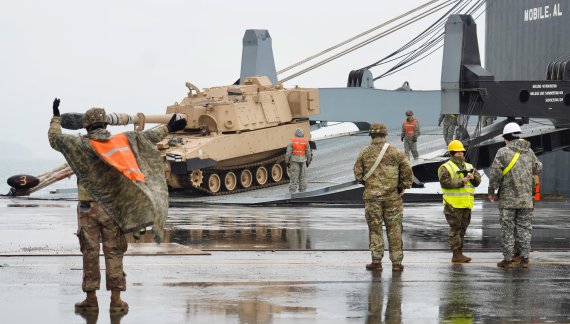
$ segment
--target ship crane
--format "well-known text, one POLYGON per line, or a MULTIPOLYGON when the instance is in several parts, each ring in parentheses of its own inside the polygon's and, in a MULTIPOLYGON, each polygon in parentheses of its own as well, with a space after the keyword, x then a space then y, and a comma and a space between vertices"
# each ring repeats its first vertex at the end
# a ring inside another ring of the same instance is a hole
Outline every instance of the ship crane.
MULTIPOLYGON (((497 81, 492 73, 481 66, 475 22, 470 15, 454 15, 449 17, 446 24, 445 39, 442 74, 442 114, 458 114, 464 117, 459 139, 468 147, 466 159, 480 170, 490 166, 498 149, 504 145, 502 141, 490 140, 500 134, 505 124, 514 121, 520 124, 528 124, 532 118, 540 118, 550 120, 554 128, 523 135, 525 139, 531 142, 531 146, 537 155, 558 150, 570 148, 570 75, 566 67, 569 59, 552 62, 544 67, 546 76, 545 80, 515 81, 497 81), (471 136, 466 130, 469 116, 483 116, 506 117, 504 121, 482 128, 478 124, 471 136)), ((413 166, 414 174, 421 182, 437 182, 437 169, 445 159, 443 158, 413 166)))

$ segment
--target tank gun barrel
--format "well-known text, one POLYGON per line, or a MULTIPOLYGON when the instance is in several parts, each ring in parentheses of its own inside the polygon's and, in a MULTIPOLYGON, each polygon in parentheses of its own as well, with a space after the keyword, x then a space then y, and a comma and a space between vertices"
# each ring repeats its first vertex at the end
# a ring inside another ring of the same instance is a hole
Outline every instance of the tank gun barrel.
MULTIPOLYGON (((140 113, 132 115, 125 113, 113 113, 115 112, 107 114, 107 124, 115 126, 134 124, 137 131, 138 130, 143 130, 146 123, 153 124, 167 124, 171 119, 173 114, 147 115, 140 113)), ((84 118, 84 113, 65 113, 61 115, 61 126, 66 129, 75 130, 84 128, 83 122, 84 118)), ((187 118, 185 114, 179 114, 182 118, 187 118)))

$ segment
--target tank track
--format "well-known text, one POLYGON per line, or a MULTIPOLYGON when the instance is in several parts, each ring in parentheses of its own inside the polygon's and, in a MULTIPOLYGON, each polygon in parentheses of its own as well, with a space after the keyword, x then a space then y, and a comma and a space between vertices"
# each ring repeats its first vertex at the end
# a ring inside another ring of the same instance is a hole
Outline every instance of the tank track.
POLYGON ((217 196, 233 194, 271 187, 285 184, 290 182, 286 169, 283 165, 285 154, 265 160, 252 163, 235 166, 221 167, 214 167, 202 169, 203 175, 203 179, 202 184, 198 187, 193 186, 186 181, 189 187, 193 189, 213 196, 217 196), (255 185, 255 179, 253 179, 254 183, 248 188, 241 188, 237 187, 234 190, 228 191, 222 185, 219 192, 214 192, 205 187, 209 175, 215 173, 219 174, 222 182, 223 182, 222 173, 230 171, 235 172, 238 176, 240 171, 247 168, 253 171, 256 167, 270 165, 274 164, 280 164, 283 168, 283 175, 281 181, 277 182, 272 182, 270 173, 270 169, 268 169, 268 177, 267 182, 263 185, 255 185))

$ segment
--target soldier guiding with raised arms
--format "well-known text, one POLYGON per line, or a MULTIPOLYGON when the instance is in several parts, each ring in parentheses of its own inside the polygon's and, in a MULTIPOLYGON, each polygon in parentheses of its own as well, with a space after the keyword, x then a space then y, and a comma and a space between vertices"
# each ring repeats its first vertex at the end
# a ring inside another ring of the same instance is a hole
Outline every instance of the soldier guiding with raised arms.
POLYGON ((532 228, 533 196, 533 181, 535 176, 539 174, 542 169, 542 165, 530 147, 530 142, 521 138, 521 128, 517 123, 511 122, 504 126, 503 136, 506 146, 499 149, 489 170, 488 198, 492 201, 499 199, 500 220, 502 235, 502 246, 504 259, 496 265, 500 267, 511 268, 516 245, 519 250, 522 267, 527 268, 529 264, 530 245, 532 228), (498 194, 494 193, 498 188, 498 194))
POLYGON ((127 249, 126 233, 153 225, 155 240, 160 241, 168 207, 168 194, 162 160, 154 145, 161 140, 170 132, 185 129, 186 120, 174 114, 169 124, 141 132, 126 132, 115 135, 106 130, 107 118, 104 108, 91 108, 84 115, 84 126, 88 133, 82 136, 62 134, 59 106, 60 100, 56 98, 53 103, 53 116, 48 134, 50 145, 56 150, 61 152, 76 175, 78 183, 78 236, 83 257, 83 281, 82 288, 87 296, 85 300, 75 305, 76 312, 98 312, 99 308, 96 293, 100 285, 99 251, 101 240, 105 257, 106 279, 106 288, 111 291, 110 313, 123 313, 128 311, 128 304, 120 299, 120 292, 126 290, 125 274, 123 270, 123 256, 127 249))
POLYGON ((409 163, 404 154, 395 147, 386 143, 387 130, 383 123, 373 123, 369 130, 369 134, 372 138, 372 142, 361 151, 354 165, 355 180, 365 186, 363 197, 365 204, 365 215, 369 230, 369 247, 372 258, 372 263, 366 265, 366 270, 382 270, 382 260, 384 252, 384 242, 382 228, 382 223, 385 222, 390 256, 393 271, 401 271, 405 268, 402 264, 403 256, 402 228, 403 204, 402 198, 404 191, 412 186, 412 171, 409 163))

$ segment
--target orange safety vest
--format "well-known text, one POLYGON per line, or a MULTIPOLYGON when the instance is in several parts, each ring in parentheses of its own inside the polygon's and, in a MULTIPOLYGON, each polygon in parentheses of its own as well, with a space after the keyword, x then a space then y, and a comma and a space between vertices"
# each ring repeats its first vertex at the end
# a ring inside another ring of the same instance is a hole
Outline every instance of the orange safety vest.
POLYGON ((292 144, 292 154, 298 156, 305 156, 308 140, 303 138, 292 138, 291 142, 292 144))
POLYGON ((536 201, 540 201, 541 197, 540 192, 540 178, 538 175, 534 175, 536 183, 534 187, 533 200, 536 201))
POLYGON ((407 120, 404 121, 404 125, 405 133, 406 136, 413 136, 415 135, 415 131, 416 119, 414 119, 410 122, 407 120))
POLYGON ((108 163, 130 179, 134 181, 139 180, 137 181, 145 182, 145 177, 139 168, 138 164, 130 147, 127 137, 123 134, 118 134, 113 136, 111 140, 104 142, 94 140, 90 140, 91 145, 99 155, 102 158, 108 163))

